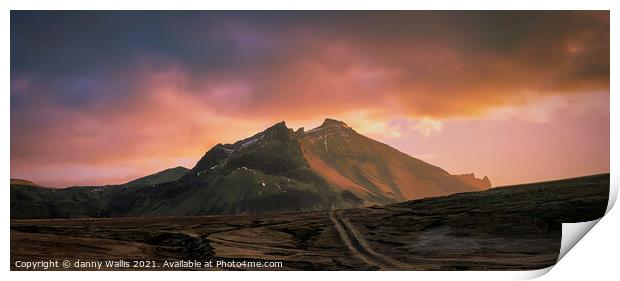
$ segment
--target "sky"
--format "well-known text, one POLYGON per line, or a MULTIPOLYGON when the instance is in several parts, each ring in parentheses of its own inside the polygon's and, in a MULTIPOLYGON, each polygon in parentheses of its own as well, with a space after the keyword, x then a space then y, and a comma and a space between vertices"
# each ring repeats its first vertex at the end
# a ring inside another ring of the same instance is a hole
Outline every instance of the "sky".
POLYGON ((479 177, 486 175, 497 186, 579 176, 609 171, 609 60, 609 12, 545 11, 402 11, 380 12, 324 11, 320 12, 130 11, 11 11, 11 82, 10 99, 11 177, 26 179, 48 186, 118 184, 178 165, 191 168, 207 150, 218 143, 229 143, 250 136, 284 119, 289 127, 314 128, 327 117, 342 120, 359 132, 455 174, 474 172, 479 177))

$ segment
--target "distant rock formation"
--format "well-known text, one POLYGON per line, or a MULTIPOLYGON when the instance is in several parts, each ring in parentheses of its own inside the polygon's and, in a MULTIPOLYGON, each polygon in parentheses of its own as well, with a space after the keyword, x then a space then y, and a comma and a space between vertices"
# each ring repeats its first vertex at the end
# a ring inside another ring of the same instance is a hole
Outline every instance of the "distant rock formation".
POLYGON ((492 187, 490 180, 486 175, 482 179, 476 178, 474 173, 469 173, 467 174, 463 174, 456 176, 458 177, 463 181, 476 188, 482 190, 488 189, 492 187))

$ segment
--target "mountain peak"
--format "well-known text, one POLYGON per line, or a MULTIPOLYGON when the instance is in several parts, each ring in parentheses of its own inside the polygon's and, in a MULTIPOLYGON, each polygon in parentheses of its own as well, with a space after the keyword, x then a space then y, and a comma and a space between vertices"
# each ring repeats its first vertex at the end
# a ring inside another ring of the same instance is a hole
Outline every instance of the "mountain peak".
POLYGON ((280 121, 282 122, 279 122, 273 125, 267 129, 265 130, 267 131, 277 129, 288 129, 288 127, 286 125, 285 121, 280 121))
POLYGON ((348 127, 348 125, 342 121, 337 120, 329 118, 326 118, 321 126, 322 127, 333 126, 337 126, 348 127))
POLYGON ((263 138, 274 139, 287 142, 292 140, 294 137, 294 131, 287 126, 284 120, 270 127, 261 133, 257 134, 255 137, 263 138))

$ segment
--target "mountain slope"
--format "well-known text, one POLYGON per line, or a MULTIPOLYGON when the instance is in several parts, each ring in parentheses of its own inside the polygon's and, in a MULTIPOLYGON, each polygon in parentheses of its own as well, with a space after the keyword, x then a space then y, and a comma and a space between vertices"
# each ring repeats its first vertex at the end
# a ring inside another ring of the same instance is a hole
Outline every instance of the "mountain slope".
POLYGON ((11 190, 10 194, 11 200, 11 218, 65 218, 88 217, 100 217, 121 216, 125 213, 115 211, 114 205, 123 200, 134 197, 133 193, 145 188, 151 188, 160 184, 176 181, 190 170, 181 166, 169 169, 120 185, 94 186, 78 186, 59 189, 42 187, 25 180, 11 181, 11 190))
POLYGON ((309 131, 301 138, 302 150, 307 161, 311 168, 330 183, 350 191, 369 202, 384 203, 436 196, 491 187, 490 182, 477 184, 476 180, 452 175, 440 168, 429 164, 405 154, 389 146, 361 135, 341 121, 326 119, 324 123, 319 127, 309 131))
POLYGON ((14 178, 10 179, 10 184, 12 185, 16 185, 33 186, 40 186, 30 181, 22 179, 12 179, 14 178))
POLYGON ((167 169, 163 171, 147 176, 126 183, 122 185, 128 187, 145 186, 150 186, 164 183, 173 182, 178 180, 188 173, 190 170, 184 167, 178 166, 178 167, 167 169))
POLYGON ((171 216, 221 214, 258 214, 275 212, 337 209, 391 203, 426 197, 444 195, 490 187, 490 181, 476 179, 473 174, 469 177, 451 175, 442 169, 407 155, 393 148, 359 134, 341 121, 326 119, 322 125, 307 132, 302 129, 294 131, 281 122, 248 138, 229 144, 218 144, 208 151, 191 170, 180 167, 174 168, 121 185, 98 187, 78 187, 56 190, 19 185, 11 185, 11 214, 12 218, 39 217, 84 217, 155 216, 171 216))
POLYGON ((292 130, 286 127, 285 122, 280 122, 260 133, 232 144, 218 144, 206 153, 189 173, 179 181, 172 184, 173 188, 161 187, 183 193, 177 196, 164 196, 165 203, 148 210, 142 215, 150 216, 171 215, 233 214, 249 213, 254 214, 270 212, 315 210, 356 206, 338 198, 338 193, 331 190, 324 180, 314 174, 307 166, 304 160, 299 141, 292 130))

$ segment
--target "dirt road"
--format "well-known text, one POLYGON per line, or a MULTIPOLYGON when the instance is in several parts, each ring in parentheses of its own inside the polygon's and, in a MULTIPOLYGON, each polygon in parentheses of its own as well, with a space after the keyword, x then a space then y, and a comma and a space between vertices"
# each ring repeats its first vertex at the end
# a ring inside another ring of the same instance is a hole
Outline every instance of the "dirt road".
POLYGON ((410 269, 409 266, 378 253, 373 250, 355 227, 345 218, 339 215, 338 211, 331 211, 330 218, 334 225, 340 237, 340 238, 354 255, 370 265, 381 270, 401 270, 410 269))

